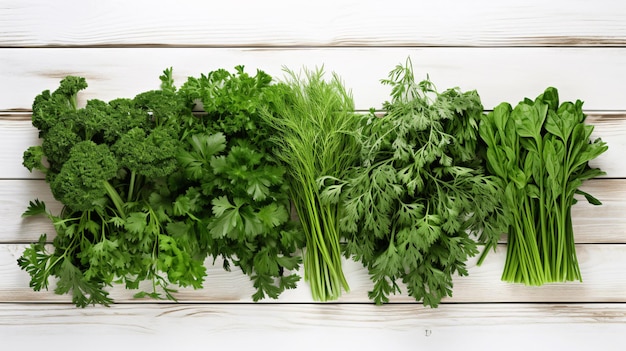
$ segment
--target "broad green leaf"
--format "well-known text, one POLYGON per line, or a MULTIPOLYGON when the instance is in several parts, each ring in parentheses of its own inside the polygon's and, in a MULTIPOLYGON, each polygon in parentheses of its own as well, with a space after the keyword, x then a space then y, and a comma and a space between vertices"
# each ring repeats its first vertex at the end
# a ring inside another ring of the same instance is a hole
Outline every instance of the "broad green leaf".
POLYGON ((243 227, 244 234, 247 238, 251 239, 263 233, 265 228, 261 220, 258 215, 251 210, 250 206, 243 206, 239 212, 243 220, 244 228, 243 227))
POLYGON ((519 168, 518 165, 521 161, 522 160, 518 159, 518 155, 513 148, 510 147, 505 145, 502 148, 506 157, 506 161, 505 165, 507 168, 507 172, 515 171, 519 168))
POLYGON ((267 247, 264 248, 254 256, 254 265, 255 271, 260 274, 267 275, 278 276, 279 272, 279 268, 278 264, 275 260, 276 255, 271 253, 271 249, 267 247))
POLYGON ((560 130, 560 136, 563 141, 567 143, 571 137, 573 130, 576 125, 580 124, 584 117, 581 107, 573 104, 570 102, 564 102, 559 108, 557 112, 557 120, 556 122, 560 130))
POLYGON ((500 140, 507 140, 506 126, 510 118, 511 112, 511 105, 507 103, 502 103, 495 107, 492 113, 491 118, 492 119, 497 131, 500 136, 500 140))
POLYGON ((297 256, 275 256, 276 260, 279 265, 285 269, 290 270, 298 269, 297 268, 301 261, 301 258, 297 256))
POLYGON ((530 152, 539 153, 540 146, 537 144, 537 140, 533 138, 519 138, 519 144, 521 147, 518 152, 522 154, 527 151, 530 152))
POLYGON ((541 160, 536 157, 535 158, 536 152, 530 152, 527 153, 524 159, 524 164, 523 171, 527 176, 531 176, 534 175, 534 171, 536 166, 535 164, 538 160, 540 162, 541 160))
POLYGON ((573 137, 571 142, 575 143, 572 147, 569 163, 571 165, 570 172, 574 171, 588 162, 596 158, 607 150, 608 150, 608 146, 600 138, 591 143, 589 141, 589 137, 593 130, 593 126, 587 126, 580 124, 574 128, 573 137))
POLYGON ((194 150, 200 154, 205 160, 209 160, 213 156, 224 150, 226 147, 226 138, 224 134, 220 132, 211 135, 203 134, 196 134, 192 136, 190 142, 194 150))
POLYGON ((209 225, 210 232, 214 238, 219 238, 227 236, 231 238, 238 239, 244 230, 242 217, 239 212, 240 205, 238 206, 232 206, 224 196, 213 201, 213 211, 216 216, 216 218, 211 221, 209 225), (224 199, 228 203, 224 204, 224 199))
POLYGON ((179 216, 185 215, 190 212, 191 208, 191 201, 187 196, 183 195, 177 197, 174 203, 173 208, 174 215, 179 216))
POLYGON ((167 233, 173 237, 183 237, 189 234, 190 230, 189 226, 184 222, 178 221, 176 222, 172 222, 167 224, 166 229, 167 233))
POLYGON ((565 132, 563 122, 558 114, 554 110, 549 110, 548 113, 545 124, 545 129, 550 133, 558 137, 562 140, 566 142, 569 137, 570 132, 565 132))
POLYGON ((532 163, 532 173, 531 173, 535 183, 539 184, 545 176, 546 172, 544 162, 542 155, 537 152, 530 152, 525 156, 528 158, 532 158, 531 165, 532 163))
POLYGON ((482 139, 487 145, 488 148, 491 148, 495 146, 497 142, 496 135, 496 130, 493 124, 493 113, 495 112, 491 112, 484 116, 479 125, 479 134, 482 139))
POLYGON ((213 171, 213 173, 217 175, 222 174, 228 173, 228 172, 230 168, 226 158, 223 154, 219 156, 213 156, 210 160, 210 165, 213 171))
POLYGON ((513 182, 508 182, 505 188, 504 194, 508 205, 509 210, 513 210, 513 211, 517 210, 517 209, 519 205, 518 190, 513 182))
POLYGON ((212 203, 212 211, 214 215, 219 217, 220 216, 225 212, 231 209, 235 208, 236 207, 232 205, 229 200, 226 196, 220 196, 220 197, 213 199, 211 203, 212 203))
POLYGON ((602 202, 597 199, 590 194, 581 190, 577 189, 575 192, 576 194, 583 195, 588 202, 593 205, 602 205, 602 202))
POLYGON ((520 104, 515 107, 511 113, 511 118, 515 122, 516 132, 521 137, 525 137, 532 138, 537 140, 541 139, 541 132, 547 112, 548 106, 539 103, 534 105, 520 104))
POLYGON ((545 89, 544 93, 539 96, 537 100, 540 100, 542 103, 547 105, 550 110, 555 111, 559 108, 559 99, 558 90, 553 87, 549 87, 545 89))
POLYGON ((526 174, 520 169, 516 167, 511 169, 510 168, 508 175, 510 180, 516 185, 518 189, 524 189, 527 184, 528 179, 527 178, 526 174))
POLYGON ((192 180, 201 180, 206 171, 206 167, 203 161, 199 160, 190 153, 186 151, 180 151, 177 157, 177 159, 184 171, 187 177, 192 180))
POLYGON ((128 216, 124 225, 126 230, 130 232, 135 234, 139 234, 143 233, 146 229, 148 224, 147 223, 147 218, 148 214, 143 212, 131 212, 128 216))
POLYGON ((535 138, 537 129, 536 124, 536 118, 532 115, 535 115, 535 110, 532 105, 523 104, 519 104, 513 109, 511 113, 511 117, 515 124, 517 134, 521 137, 535 138))
POLYGON ((257 215, 261 222, 269 228, 273 228, 285 223, 289 220, 289 214, 286 208, 282 206, 278 206, 276 203, 272 203, 263 207, 258 211, 257 215))
POLYGON ((545 138, 543 145, 543 157, 545 169, 547 170, 548 176, 554 179, 561 179, 564 173, 565 151, 564 146, 562 141, 557 139, 551 138, 545 138))
POLYGON ((253 200, 257 201, 261 201, 267 198, 270 193, 269 187, 271 184, 269 180, 261 176, 252 175, 248 179, 248 186, 246 190, 247 193, 252 196, 253 200))
POLYGON ((539 187, 534 184, 528 184, 526 188, 525 187, 526 195, 529 196, 530 198, 537 199, 541 199, 541 198, 543 195, 540 190, 539 187))
POLYGON ((506 179, 507 177, 508 171, 506 167, 507 159, 506 155, 502 149, 498 146, 496 147, 487 149, 487 154, 488 166, 495 175, 502 178, 506 179))

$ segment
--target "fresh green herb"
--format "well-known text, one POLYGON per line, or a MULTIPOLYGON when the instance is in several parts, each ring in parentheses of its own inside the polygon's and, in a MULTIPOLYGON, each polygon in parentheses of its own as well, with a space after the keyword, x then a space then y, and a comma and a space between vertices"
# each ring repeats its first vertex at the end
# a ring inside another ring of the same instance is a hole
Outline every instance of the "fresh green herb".
POLYGON ((582 280, 577 260, 570 207, 576 203, 575 194, 583 195, 591 204, 599 205, 600 201, 578 189, 584 181, 604 174, 600 169, 590 167, 588 163, 607 150, 606 144, 600 139, 590 142, 590 136, 594 128, 586 124, 581 101, 559 103, 558 90, 551 87, 534 100, 526 99, 513 108, 507 103, 500 104, 484 118, 480 125, 480 135, 486 144, 489 171, 498 177, 504 192, 503 206, 509 223, 507 255, 502 280, 523 283, 527 285, 540 285, 545 283, 582 280))
POLYGON ((108 103, 91 99, 83 109, 76 106, 76 94, 87 86, 83 78, 67 77, 55 92, 46 91, 36 98, 33 107, 33 124, 39 128, 43 144, 29 148, 24 155, 24 166, 44 172, 54 197, 65 205, 59 216, 49 213, 41 201, 32 202, 24 215, 47 215, 57 230, 50 252, 45 245, 46 235, 28 248, 17 263, 31 275, 31 286, 36 290, 48 287, 50 277, 58 277, 57 294, 72 292, 74 303, 79 306, 112 303, 105 288, 119 282, 131 289, 138 289, 142 281, 151 281, 152 288, 135 296, 175 299, 171 284, 200 288, 206 273, 204 262, 206 256, 223 257, 225 270, 234 264, 251 277, 256 291, 252 298, 256 301, 266 297, 277 298, 282 291, 296 286, 299 276, 289 272, 297 269, 302 259, 296 254, 305 241, 297 223, 291 220, 287 185, 284 179, 285 169, 269 153, 268 130, 258 115, 268 103, 265 93, 273 79, 262 71, 251 77, 239 65, 234 75, 222 69, 197 78, 190 77, 180 91, 173 85, 172 70, 166 70, 161 78, 161 89, 142 93, 131 99, 117 99, 108 103), (191 112, 198 101, 204 110, 198 116, 191 112))
POLYGON ((398 65, 382 83, 392 86, 392 100, 384 104, 385 116, 377 117, 373 112, 363 120, 361 132, 362 140, 361 165, 352 168, 344 177, 324 177, 319 180, 324 189, 322 196, 324 203, 341 203, 343 208, 340 225, 346 236, 346 254, 361 262, 368 270, 374 285, 368 296, 377 304, 389 302, 388 296, 401 291, 398 280, 405 284, 409 295, 429 306, 436 307, 443 297, 452 296, 453 274, 467 275, 466 260, 478 253, 477 240, 483 243, 496 241, 501 231, 497 202, 499 189, 494 180, 484 174, 482 166, 483 161, 477 152, 478 124, 483 110, 478 94, 474 91, 464 93, 455 88, 438 93, 429 79, 416 83, 410 60, 404 66, 398 65))
MULTIPOLYGON (((46 215, 53 223, 57 234, 52 243, 52 251, 46 247, 46 234, 42 235, 38 243, 31 245, 18 260, 19 266, 31 275, 31 286, 36 290, 48 287, 50 277, 58 278, 56 294, 72 293, 72 301, 78 306, 111 303, 106 287, 118 282, 130 289, 139 289, 140 282, 149 281, 152 287, 136 295, 173 299, 171 284, 200 288, 205 275, 204 255, 197 238, 191 233, 172 230, 173 218, 166 179, 177 169, 177 153, 180 147, 180 120, 193 118, 190 106, 171 89, 145 92, 132 99, 117 99, 108 103, 98 100, 89 100, 84 108, 77 108, 76 94, 88 86, 83 78, 66 77, 55 92, 45 91, 35 99, 33 106, 33 125, 39 129, 43 145, 30 147, 24 154, 24 165, 31 171, 36 169, 44 173, 55 198, 64 204, 63 212, 56 216, 48 211, 42 201, 32 202, 23 216, 46 215)), ((170 69, 164 75, 171 77, 170 69)))
POLYGON ((289 194, 284 175, 287 169, 274 159, 267 141, 270 135, 269 130, 260 117, 261 110, 268 107, 267 92, 273 79, 263 71, 259 71, 253 76, 246 73, 243 66, 237 66, 235 74, 222 69, 197 78, 190 77, 180 92, 191 100, 201 102, 203 113, 193 128, 188 128, 184 147, 178 155, 182 170, 176 183, 183 185, 184 194, 176 199, 175 205, 189 215, 183 225, 201 229, 208 242, 210 253, 213 257, 223 256, 226 269, 233 263, 250 276, 256 289, 253 300, 257 301, 265 297, 276 298, 286 289, 295 288, 299 275, 287 272, 298 269, 301 259, 296 253, 304 244, 303 234, 296 222, 291 220, 289 194))
POLYGON ((286 176, 288 180, 290 193, 306 236, 306 247, 304 259, 304 278, 310 285, 314 299, 322 301, 333 300, 340 296, 342 289, 348 291, 349 287, 343 273, 339 225, 340 205, 322 203, 317 179, 322 176, 342 177, 348 168, 353 166, 358 157, 360 149, 355 135, 357 118, 352 98, 337 75, 333 75, 331 81, 325 81, 323 69, 312 71, 306 70, 304 78, 287 69, 285 81, 275 86, 272 110, 265 111, 264 117, 276 134, 270 139, 276 146, 276 155, 287 168, 286 176))

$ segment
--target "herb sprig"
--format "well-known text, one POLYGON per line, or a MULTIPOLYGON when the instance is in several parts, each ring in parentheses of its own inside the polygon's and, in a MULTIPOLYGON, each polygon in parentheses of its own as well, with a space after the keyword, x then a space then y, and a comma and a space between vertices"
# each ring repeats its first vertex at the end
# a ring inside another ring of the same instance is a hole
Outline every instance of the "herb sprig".
POLYGON ((362 144, 361 165, 352 168, 344 178, 326 176, 319 181, 324 188, 322 197, 325 202, 342 204, 340 226, 346 236, 345 254, 361 262, 368 270, 374 285, 368 296, 378 305, 389 301, 389 295, 401 292, 399 281, 405 284, 409 295, 429 306, 436 307, 443 297, 452 296, 453 274, 467 275, 466 260, 478 253, 477 242, 486 243, 494 242, 502 231, 497 201, 500 190, 496 181, 483 173, 483 161, 478 153, 478 125, 483 109, 476 91, 462 93, 458 88, 438 93, 429 79, 416 83, 410 60, 404 66, 398 65, 382 83, 392 87, 391 101, 384 103, 385 115, 379 118, 373 112, 362 120, 360 144, 362 144))
POLYGON ((323 176, 343 177, 347 169, 353 166, 358 158, 360 148, 355 134, 358 121, 351 94, 344 86, 338 75, 334 74, 330 80, 325 80, 323 68, 311 71, 306 69, 303 77, 292 71, 286 70, 287 75, 284 81, 276 85, 273 91, 272 110, 267 110, 263 117, 274 132, 271 142, 275 145, 275 154, 286 168, 290 194, 306 237, 306 247, 304 255, 304 278, 311 285, 313 299, 323 301, 338 299, 343 290, 349 291, 349 286, 343 273, 339 223, 341 207, 336 204, 323 202, 317 180, 323 176))

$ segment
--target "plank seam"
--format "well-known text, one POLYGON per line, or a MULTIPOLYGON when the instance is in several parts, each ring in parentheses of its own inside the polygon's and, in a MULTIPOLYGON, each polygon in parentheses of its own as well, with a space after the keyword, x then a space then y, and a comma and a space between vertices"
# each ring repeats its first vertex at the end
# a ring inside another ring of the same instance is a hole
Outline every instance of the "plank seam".
POLYGON ((143 49, 147 48, 164 49, 232 49, 269 50, 292 49, 361 49, 365 48, 370 49, 435 49, 439 48, 444 49, 539 49, 547 48, 580 49, 601 49, 605 48, 610 49, 626 49, 626 43, 622 44, 595 44, 573 45, 545 44, 527 45, 529 44, 511 45, 438 45, 434 44, 430 45, 426 44, 386 45, 370 45, 364 44, 344 45, 340 44, 334 45, 262 45, 256 44, 252 45, 226 45, 222 44, 218 45, 193 45, 171 44, 147 44, 138 43, 134 44, 104 44, 82 45, 31 45, 17 46, 1 45, 0 49, 14 49, 18 50, 31 49, 143 49))

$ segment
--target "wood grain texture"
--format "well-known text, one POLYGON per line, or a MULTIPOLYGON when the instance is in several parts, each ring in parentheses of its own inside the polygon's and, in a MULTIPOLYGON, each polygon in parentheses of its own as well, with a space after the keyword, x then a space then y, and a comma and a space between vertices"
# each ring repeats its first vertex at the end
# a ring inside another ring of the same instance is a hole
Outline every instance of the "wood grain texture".
MULTIPOLYGON (((577 249, 583 282, 571 282, 545 285, 540 287, 531 287, 503 282, 500 279, 504 263, 506 247, 500 244, 497 251, 491 252, 481 266, 476 266, 476 257, 468 261, 469 277, 455 277, 454 281, 453 296, 443 300, 448 303, 524 303, 528 302, 559 303, 610 302, 626 304, 626 244, 578 244, 577 249)), ((251 303, 254 290, 248 277, 235 269, 231 272, 223 271, 220 259, 213 265, 211 260, 207 260, 207 277, 203 289, 180 289, 175 295, 180 302, 189 303, 251 303)), ((0 301, 16 303, 41 302, 71 302, 67 295, 60 296, 53 293, 54 285, 53 280, 49 291, 34 292, 28 287, 29 276, 17 266, 16 262, 26 245, 0 244, 0 301)), ((351 290, 336 301, 338 303, 371 303, 366 293, 373 288, 367 272, 360 264, 351 260, 344 260, 343 267, 351 290)), ((259 303, 313 303, 308 284, 300 280, 297 289, 285 291, 278 300, 263 300, 259 303)), ((149 303, 155 300, 138 300, 132 297, 137 291, 125 290, 118 285, 110 289, 111 297, 118 303, 149 303)), ((397 303, 414 303, 415 299, 406 294, 406 290, 399 281, 404 293, 391 296, 390 301, 397 303)), ((144 285, 144 289, 149 289, 149 285, 144 285)))
MULTIPOLYGON (((577 243, 626 243, 626 187, 626 179, 597 179, 587 181, 581 189, 593 195, 604 203, 600 206, 594 206, 588 203, 581 197, 580 202, 572 208, 573 223, 577 243)), ((63 205, 54 199, 46 182, 42 180, 0 180, 0 187, 0 215, 4 223, 0 228, 0 243, 26 243, 36 241, 42 233, 47 233, 50 240, 54 237, 54 229, 46 217, 21 218, 21 214, 25 211, 30 201, 37 199, 45 202, 49 210, 55 214, 59 214, 63 205)))
POLYGON ((84 1, 0 0, 0 201, 0 350, 100 350, 125 349, 170 350, 174 349, 271 350, 293 347, 299 350, 341 349, 346 350, 623 350, 626 327, 626 167, 622 156, 626 150, 626 100, 622 91, 626 75, 626 12, 621 0, 573 1, 510 0, 505 2, 448 0, 432 1, 321 0, 313 2, 281 0, 262 2, 251 0, 213 1, 180 0, 174 3, 143 0, 84 1), (435 309, 425 308, 404 294, 392 297, 392 304, 373 306, 366 296, 372 284, 365 269, 353 261, 344 261, 351 290, 335 303, 313 303, 306 283, 284 293, 278 301, 251 302, 252 284, 240 271, 228 272, 210 264, 204 290, 182 289, 178 294, 181 304, 132 299, 132 292, 116 287, 111 292, 117 304, 78 309, 52 291, 34 292, 28 285, 30 277, 15 264, 27 244, 52 229, 45 219, 23 219, 19 217, 31 199, 42 198, 55 213, 61 209, 39 174, 31 174, 20 164, 23 150, 39 142, 29 120, 32 101, 43 89, 55 89, 60 79, 70 74, 86 77, 90 86, 80 99, 130 97, 139 92, 159 87, 158 77, 166 67, 173 67, 177 84, 182 84, 185 77, 242 64, 251 72, 258 67, 280 79, 283 64, 292 69, 324 65, 327 72, 337 72, 353 92, 357 109, 379 108, 390 92, 378 82, 410 55, 419 79, 429 75, 440 90, 456 86, 479 91, 486 110, 503 101, 515 103, 525 97, 535 97, 548 86, 558 87, 562 100, 584 99, 590 123, 596 126, 594 137, 603 137, 610 149, 594 164, 608 172, 608 177, 587 182, 583 188, 605 203, 597 208, 580 202, 573 210, 577 247, 584 282, 528 287, 499 281, 505 257, 504 241, 479 268, 474 257, 468 264, 471 275, 454 279, 454 296, 435 309))
POLYGON ((60 49, 0 49, 0 112, 23 111, 31 108, 34 97, 45 89, 56 89, 60 80, 67 75, 77 75, 85 77, 91 86, 80 95, 82 99, 98 98, 105 100, 121 97, 131 97, 140 92, 160 87, 159 76, 165 68, 173 67, 175 81, 179 86, 190 76, 196 76, 220 68, 232 69, 237 65, 245 65, 251 73, 259 67, 277 79, 284 77, 283 66, 296 70, 323 66, 328 73, 335 72, 341 76, 347 88, 352 90, 357 109, 381 108, 383 102, 389 99, 390 88, 379 83, 397 64, 402 64, 411 56, 417 80, 429 76, 440 91, 457 86, 464 90, 477 90, 486 109, 491 109, 503 101, 516 103, 526 97, 534 98, 550 86, 558 87, 562 101, 582 99, 587 110, 610 111, 626 111, 626 103, 621 88, 626 78, 626 48, 352 48, 151 48, 104 48, 60 49))
POLYGON ((300 350, 478 350, 499 350, 506 344, 506 350, 623 350, 622 336, 626 331, 626 304, 491 304, 443 305, 436 309, 429 309, 413 304, 399 304, 382 306, 343 304, 214 305, 183 304, 179 305, 116 305, 110 308, 95 308, 77 309, 67 305, 47 304, 44 309, 41 304, 0 304, 0 335, 3 347, 12 350, 40 350, 43 344, 47 350, 79 349, 88 346, 90 350, 110 350, 143 347, 150 350, 197 349, 202 344, 213 349, 234 350, 272 350, 281 349, 288 345, 300 350))
POLYGON ((22 218, 21 216, 28 207, 30 201, 39 200, 44 201, 48 210, 57 215, 61 213, 62 204, 54 199, 49 188, 49 185, 42 180, 2 180, 0 184, 0 214, 3 224, 0 228, 0 243, 25 242, 33 242, 37 240, 41 234, 46 233, 51 240, 55 235, 55 231, 49 220, 44 216, 40 216, 28 218, 22 218))
POLYGON ((626 44, 626 14, 619 0, 551 2, 537 0, 496 2, 485 0, 468 2, 460 0, 428 1, 350 1, 319 0, 314 2, 280 0, 267 3, 250 0, 222 1, 202 1, 184 0, 173 3, 144 0, 95 2, 72 1, 52 2, 41 0, 4 0, 0 23, 0 47, 87 46, 217 46, 221 47, 246 46, 600 46, 626 44))

